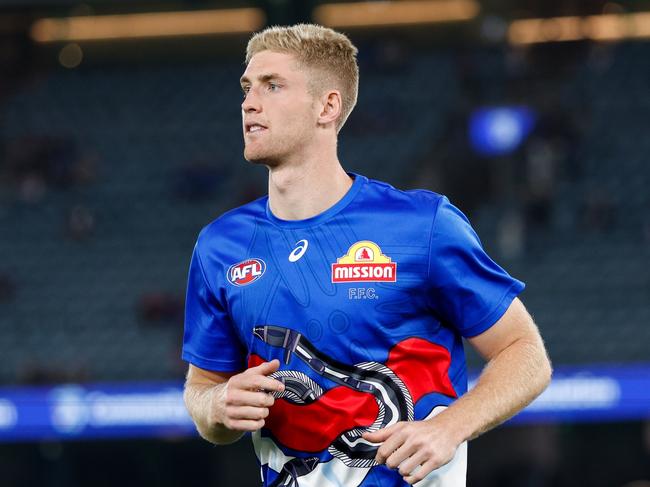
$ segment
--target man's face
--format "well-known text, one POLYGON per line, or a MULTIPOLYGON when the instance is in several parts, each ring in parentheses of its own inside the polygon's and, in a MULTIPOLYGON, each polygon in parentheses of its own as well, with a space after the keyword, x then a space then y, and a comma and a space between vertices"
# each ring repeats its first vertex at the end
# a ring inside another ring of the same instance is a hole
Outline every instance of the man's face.
POLYGON ((264 164, 272 168, 294 156, 298 156, 310 141, 317 126, 318 113, 314 97, 310 94, 307 75, 304 70, 300 71, 294 56, 287 54, 268 51, 262 51, 252 57, 241 79, 241 85, 245 96, 242 106, 243 129, 245 146, 244 153, 245 160, 264 164))

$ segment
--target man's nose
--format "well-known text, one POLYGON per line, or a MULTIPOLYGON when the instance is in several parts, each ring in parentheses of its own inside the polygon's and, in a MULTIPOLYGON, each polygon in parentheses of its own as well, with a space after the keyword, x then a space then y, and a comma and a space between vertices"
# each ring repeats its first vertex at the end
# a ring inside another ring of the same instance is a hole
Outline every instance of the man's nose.
POLYGON ((247 92, 242 104, 242 109, 245 113, 256 112, 261 111, 261 105, 258 98, 253 89, 251 89, 247 92))

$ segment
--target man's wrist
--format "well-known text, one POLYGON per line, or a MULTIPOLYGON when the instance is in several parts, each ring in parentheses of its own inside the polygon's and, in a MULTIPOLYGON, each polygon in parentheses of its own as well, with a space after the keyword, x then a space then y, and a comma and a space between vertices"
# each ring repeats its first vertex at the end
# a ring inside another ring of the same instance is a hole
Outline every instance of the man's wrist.
POLYGON ((225 417, 225 394, 227 385, 227 381, 226 383, 216 385, 208 390, 208 406, 205 419, 207 427, 212 430, 217 430, 225 427, 224 421, 225 417))
POLYGON ((439 414, 431 418, 427 421, 434 425, 435 434, 439 434, 448 439, 457 447, 472 436, 472 432, 469 427, 469 422, 460 418, 453 409, 447 408, 439 414))

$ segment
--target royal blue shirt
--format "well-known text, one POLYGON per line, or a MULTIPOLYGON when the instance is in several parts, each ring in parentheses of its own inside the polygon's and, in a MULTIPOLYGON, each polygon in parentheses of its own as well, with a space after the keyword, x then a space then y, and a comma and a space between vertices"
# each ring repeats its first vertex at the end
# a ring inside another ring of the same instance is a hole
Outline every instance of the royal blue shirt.
MULTIPOLYGON (((360 437, 363 431, 374 431, 399 421, 424 419, 438 413, 466 391, 467 383, 462 337, 473 337, 489 329, 503 314, 525 285, 510 276, 487 255, 466 217, 443 196, 424 190, 400 191, 387 184, 355 174, 353 185, 341 200, 321 214, 305 220, 284 221, 271 214, 267 196, 228 212, 201 230, 193 253, 188 280, 183 359, 203 369, 232 373, 274 358, 281 359, 281 369, 271 376, 285 383, 285 392, 278 396, 263 429, 252 435, 265 486, 406 486, 398 473, 374 462, 377 446, 360 437)), ((452 463, 430 474, 420 485, 465 485, 465 444, 452 463)))

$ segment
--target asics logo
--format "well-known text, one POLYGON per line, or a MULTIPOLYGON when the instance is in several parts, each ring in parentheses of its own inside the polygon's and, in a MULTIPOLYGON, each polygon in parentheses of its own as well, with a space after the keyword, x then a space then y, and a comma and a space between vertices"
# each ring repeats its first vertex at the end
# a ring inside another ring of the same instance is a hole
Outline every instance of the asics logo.
POLYGON ((304 255, 308 248, 308 241, 305 239, 296 242, 296 247, 290 254, 288 258, 289 262, 296 262, 304 255))

